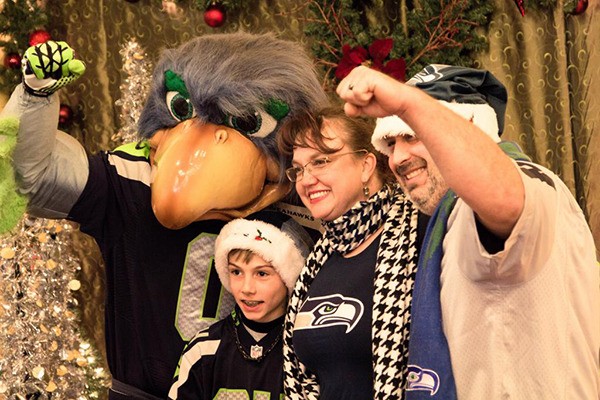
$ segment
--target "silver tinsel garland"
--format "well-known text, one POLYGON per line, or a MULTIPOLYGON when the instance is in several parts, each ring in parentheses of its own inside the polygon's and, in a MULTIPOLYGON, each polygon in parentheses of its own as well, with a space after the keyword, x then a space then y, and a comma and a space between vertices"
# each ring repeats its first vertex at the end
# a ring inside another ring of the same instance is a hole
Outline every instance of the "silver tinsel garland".
MULTIPOLYGON (((95 350, 89 342, 83 338, 79 328, 78 305, 73 293, 81 287, 76 277, 81 265, 71 248, 70 233, 75 228, 68 222, 34 218, 25 216, 15 230, 16 234, 0 239, 0 345, 0 400, 46 400, 71 400, 104 399, 110 379, 108 372, 102 368, 95 350)), ((130 40, 122 47, 123 69, 127 75, 120 87, 123 96, 115 104, 121 108, 121 130, 110 138, 118 144, 137 141, 137 123, 151 79, 150 65, 143 51, 135 40, 130 40)))
POLYGON ((90 343, 84 339, 78 327, 77 302, 72 293, 81 287, 76 275, 80 264, 72 251, 69 232, 74 228, 67 222, 24 217, 16 229, 16 234, 2 239, 0 243, 0 270, 2 283, 0 291, 0 399, 61 399, 78 400, 102 398, 108 384, 108 373, 99 365, 96 353, 90 343))
POLYGON ((134 38, 125 43, 120 51, 123 62, 123 69, 127 76, 120 85, 121 97, 114 104, 120 108, 120 131, 113 135, 111 139, 115 142, 120 143, 130 143, 138 140, 137 129, 137 125, 146 97, 152 79, 151 66, 144 51, 134 38))

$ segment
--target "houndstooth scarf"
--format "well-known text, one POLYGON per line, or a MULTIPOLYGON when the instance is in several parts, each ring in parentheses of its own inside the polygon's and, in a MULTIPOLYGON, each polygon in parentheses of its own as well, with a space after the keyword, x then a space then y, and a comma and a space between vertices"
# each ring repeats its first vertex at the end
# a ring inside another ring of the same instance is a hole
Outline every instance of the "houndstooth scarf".
POLYGON ((284 389, 286 397, 293 400, 306 399, 317 399, 319 395, 319 386, 315 376, 304 368, 293 352, 292 335, 295 318, 307 296, 309 287, 322 266, 334 251, 344 255, 357 247, 369 236, 384 226, 377 255, 377 263, 375 268, 373 316, 372 323, 372 341, 375 399, 402 399, 406 380, 411 300, 417 262, 416 235, 417 211, 397 187, 384 187, 369 199, 356 205, 344 215, 333 221, 324 223, 325 232, 316 244, 308 258, 297 282, 289 302, 284 331, 284 389))

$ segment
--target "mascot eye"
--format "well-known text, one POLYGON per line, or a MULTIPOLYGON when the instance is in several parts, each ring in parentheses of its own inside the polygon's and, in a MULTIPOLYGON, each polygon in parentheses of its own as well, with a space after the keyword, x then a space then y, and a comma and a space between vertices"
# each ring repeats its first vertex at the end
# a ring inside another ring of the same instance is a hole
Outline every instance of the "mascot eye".
POLYGON ((269 114, 261 110, 261 111, 256 112, 252 115, 241 117, 237 117, 231 116, 229 119, 229 125, 243 134, 254 137, 264 138, 274 131, 277 125, 277 121, 269 114))
POLYGON ((197 115, 189 99, 185 97, 178 92, 174 91, 169 91, 166 96, 167 107, 172 116, 179 121, 187 120, 197 115))

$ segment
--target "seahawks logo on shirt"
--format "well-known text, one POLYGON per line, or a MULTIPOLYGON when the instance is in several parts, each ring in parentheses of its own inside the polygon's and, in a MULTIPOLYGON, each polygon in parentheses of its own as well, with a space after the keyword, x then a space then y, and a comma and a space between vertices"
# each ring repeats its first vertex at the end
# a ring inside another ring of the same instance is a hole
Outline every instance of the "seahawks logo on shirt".
POLYGON ((529 177, 534 179, 538 179, 548 185, 554 189, 556 189, 554 182, 551 177, 544 173, 543 170, 536 165, 532 163, 525 161, 516 161, 522 171, 529 177))
POLYGON ((355 298, 347 297, 337 294, 318 297, 310 297, 306 300, 296 318, 294 330, 323 328, 338 325, 342 325, 346 327, 346 333, 352 331, 363 315, 364 307, 361 301, 355 298))

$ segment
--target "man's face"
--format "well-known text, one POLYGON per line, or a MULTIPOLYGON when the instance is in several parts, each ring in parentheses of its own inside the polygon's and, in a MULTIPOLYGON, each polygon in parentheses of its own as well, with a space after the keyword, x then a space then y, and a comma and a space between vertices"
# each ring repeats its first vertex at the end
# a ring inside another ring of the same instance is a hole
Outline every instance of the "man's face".
POLYGON ((419 139, 412 135, 407 134, 388 138, 387 143, 390 148, 391 152, 389 159, 389 165, 402 189, 405 193, 417 207, 421 211, 428 215, 432 215, 436 208, 448 189, 444 179, 429 153, 423 144, 419 139))

